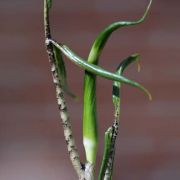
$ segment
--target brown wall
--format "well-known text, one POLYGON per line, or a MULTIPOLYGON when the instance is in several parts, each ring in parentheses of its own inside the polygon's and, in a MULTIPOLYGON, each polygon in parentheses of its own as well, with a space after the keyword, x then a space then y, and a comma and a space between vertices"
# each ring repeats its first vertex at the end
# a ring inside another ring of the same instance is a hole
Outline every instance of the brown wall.
MULTIPOLYGON (((153 96, 153 101, 149 102, 142 92, 129 86, 124 86, 122 92, 122 108, 120 132, 117 145, 114 178, 116 180, 180 180, 180 174, 180 94, 180 70, 180 0, 154 0, 150 15, 144 23, 136 27, 129 27, 116 31, 112 36, 102 55, 101 65, 113 71, 121 59, 135 52, 139 52, 141 56, 142 71, 137 74, 135 66, 130 67, 125 75, 144 84, 151 92, 153 96)), ((44 46, 42 7, 42 1, 38 0, 27 1, 23 0, 0 0, 0 7, 0 180, 57 180, 62 179, 73 180, 77 179, 69 161, 66 149, 56 103, 54 89, 49 69, 48 61, 44 46)), ((91 45, 98 32, 109 23, 119 20, 132 20, 141 17, 148 0, 93 0, 89 1, 81 0, 77 1, 69 0, 55 0, 51 15, 53 34, 56 39, 67 44, 86 59, 91 45)), ((72 90, 81 98, 77 103, 68 98, 69 107, 75 135, 78 140, 79 151, 83 154, 83 148, 81 140, 82 87, 83 71, 67 60, 69 82, 72 90)), ((98 113, 100 124, 100 151, 98 155, 98 163, 101 159, 103 142, 103 132, 111 123, 113 110, 111 100, 111 82, 98 78, 98 113)))

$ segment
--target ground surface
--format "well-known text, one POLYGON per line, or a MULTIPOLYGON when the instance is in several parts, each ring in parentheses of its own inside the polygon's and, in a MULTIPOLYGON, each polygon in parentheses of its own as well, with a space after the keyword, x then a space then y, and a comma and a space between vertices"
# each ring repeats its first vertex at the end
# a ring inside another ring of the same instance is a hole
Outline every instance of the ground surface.
MULTIPOLYGON (((154 100, 150 103, 141 91, 124 85, 122 92, 122 109, 120 135, 118 140, 114 176, 114 180, 180 180, 180 174, 180 94, 180 73, 179 69, 180 63, 180 1, 160 0, 154 2, 150 15, 145 23, 136 27, 125 28, 114 33, 104 51, 100 64, 113 72, 121 59, 136 51, 141 54, 142 71, 138 74, 135 67, 131 66, 125 75, 144 84, 152 93, 154 100)), ((62 179, 75 180, 76 176, 69 162, 57 109, 53 87, 46 53, 44 47, 42 8, 42 1, 33 0, 29 1, 19 0, 0 0, 0 7, 0 124, 0 180, 57 180, 62 179)), ((146 0, 94 0, 90 1, 54 0, 55 6, 51 15, 53 34, 56 39, 67 44, 86 59, 93 40, 101 29, 111 22, 119 20, 129 20, 138 18, 142 13, 147 2, 146 0)), ((98 115, 102 124, 100 136, 102 140, 104 129, 110 125, 112 118, 111 89, 111 82, 106 80, 98 79, 98 115)), ((82 98, 77 102, 73 102, 68 98, 69 105, 75 136, 81 138, 81 124, 82 98)), ((82 79, 83 72, 67 61, 71 87, 78 96, 82 95, 82 79)), ((77 143, 81 153, 84 153, 80 138, 77 143)), ((103 141, 101 141, 98 163, 101 157, 103 141)))

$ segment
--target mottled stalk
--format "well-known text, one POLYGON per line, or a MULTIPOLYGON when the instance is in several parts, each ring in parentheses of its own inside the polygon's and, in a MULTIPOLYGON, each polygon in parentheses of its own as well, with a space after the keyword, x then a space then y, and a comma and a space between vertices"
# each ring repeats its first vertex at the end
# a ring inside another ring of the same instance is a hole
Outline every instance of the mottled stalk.
MULTIPOLYGON (((121 99, 120 91, 121 83, 116 81, 114 81, 113 84, 112 99, 114 106, 114 121, 112 127, 111 141, 109 147, 109 153, 107 157, 105 158, 108 158, 107 164, 105 164, 106 168, 104 175, 104 180, 111 180, 112 178, 113 169, 115 154, 115 150, 116 140, 118 133, 119 126, 120 110, 121 99)), ((122 75, 125 69, 132 63, 139 60, 139 55, 137 54, 133 54, 121 62, 116 71, 117 74, 122 75)), ((101 174, 101 178, 98 180, 102 180, 103 174, 101 174)), ((138 72, 139 70, 141 68, 138 68, 138 72)), ((139 65, 138 67, 140 67, 139 65)))
POLYGON ((64 92, 60 81, 60 77, 58 77, 57 66, 56 68, 55 57, 53 51, 53 46, 49 41, 49 39, 51 39, 50 25, 49 22, 49 10, 51 6, 51 1, 45 0, 44 1, 44 22, 46 45, 47 51, 49 58, 54 85, 55 85, 57 102, 63 126, 64 132, 65 140, 67 144, 67 147, 69 154, 70 159, 73 166, 80 180, 84 180, 84 170, 83 170, 77 150, 75 142, 72 134, 72 130, 69 116, 65 100, 64 96, 64 92))

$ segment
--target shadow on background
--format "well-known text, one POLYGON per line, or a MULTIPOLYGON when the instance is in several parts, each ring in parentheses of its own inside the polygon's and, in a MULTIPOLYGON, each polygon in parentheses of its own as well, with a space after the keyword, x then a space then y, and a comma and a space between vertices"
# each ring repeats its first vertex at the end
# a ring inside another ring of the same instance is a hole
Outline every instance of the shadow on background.
MULTIPOLYGON (((113 71, 122 59, 135 52, 139 52, 141 56, 142 71, 137 74, 135 66, 131 66, 125 75, 144 84, 152 93, 153 101, 149 102, 142 92, 129 86, 124 86, 122 92, 122 108, 120 134, 117 145, 114 178, 118 180, 180 180, 180 120, 179 108, 180 104, 180 86, 179 81, 180 73, 179 69, 180 63, 180 20, 180 1, 160 0, 154 0, 150 15, 144 23, 138 26, 125 28, 117 31, 113 34, 104 50, 100 64, 104 67, 113 71)), ((0 180, 42 180, 77 179, 69 161, 66 149, 56 103, 55 94, 44 44, 43 26, 42 1, 6 0, 1 0, 0 5, 0 120, 0 180)), ((98 32, 107 25, 112 22, 120 20, 133 20, 141 16, 148 1, 144 0, 97 0, 89 1, 55 0, 51 15, 52 29, 55 38, 68 45, 83 57, 87 57, 90 47, 98 32)), ((81 98, 77 103, 67 98, 75 135, 80 153, 84 155, 82 143, 81 124, 83 80, 83 71, 76 67, 67 60, 69 83, 72 90, 81 98)), ((112 122, 111 82, 103 79, 98 78, 98 113, 100 124, 100 142, 98 158, 98 163, 100 162, 102 153, 104 131, 112 122)))

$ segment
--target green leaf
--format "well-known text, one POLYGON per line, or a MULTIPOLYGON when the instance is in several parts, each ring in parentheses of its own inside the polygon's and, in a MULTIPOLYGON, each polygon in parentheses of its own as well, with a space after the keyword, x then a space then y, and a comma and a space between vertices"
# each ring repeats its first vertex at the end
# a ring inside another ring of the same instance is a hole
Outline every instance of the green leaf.
POLYGON ((56 69, 58 76, 58 80, 59 78, 62 85, 63 90, 70 96, 73 98, 78 98, 69 90, 67 80, 67 76, 66 72, 65 63, 64 63, 61 51, 55 46, 53 44, 53 51, 55 59, 55 63, 56 69))
POLYGON ((145 92, 145 93, 151 100, 151 96, 148 90, 138 83, 123 76, 116 73, 113 73, 108 71, 104 69, 99 66, 92 64, 88 62, 74 53, 71 49, 64 45, 60 44, 59 44, 55 41, 51 39, 52 40, 48 40, 55 46, 70 60, 74 63, 81 67, 83 69, 93 74, 93 75, 97 75, 111 80, 116 81, 123 83, 128 84, 130 85, 138 88, 145 92))
MULTIPOLYGON (((130 56, 123 60, 119 65, 116 70, 116 74, 121 75, 122 75, 124 71, 132 62, 140 60, 139 59, 140 55, 138 54, 134 54, 130 56)), ((118 108, 119 110, 120 102, 120 89, 121 83, 116 81, 114 81, 113 84, 113 88, 112 97, 115 108, 116 109, 118 108)), ((151 100, 151 95, 149 97, 151 100)))
POLYGON ((111 126, 105 133, 104 147, 103 158, 101 165, 100 172, 98 178, 98 180, 103 180, 104 175, 107 168, 107 165, 111 149, 111 139, 113 131, 113 129, 111 126))
POLYGON ((116 30, 119 28, 129 26, 136 25, 142 23, 145 19, 149 11, 150 7, 152 3, 152 0, 150 0, 150 1, 145 11, 145 12, 141 18, 136 21, 121 21, 113 23, 108 26, 102 31, 100 33, 97 37, 93 44, 88 58, 88 62, 92 63, 93 64, 97 64, 102 50, 111 34, 116 30))

